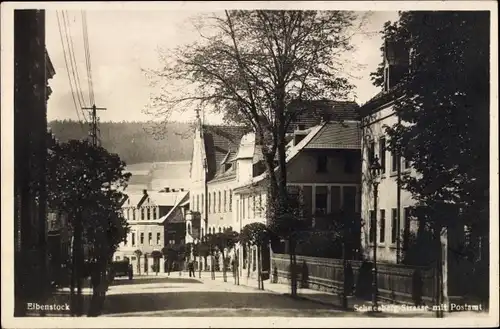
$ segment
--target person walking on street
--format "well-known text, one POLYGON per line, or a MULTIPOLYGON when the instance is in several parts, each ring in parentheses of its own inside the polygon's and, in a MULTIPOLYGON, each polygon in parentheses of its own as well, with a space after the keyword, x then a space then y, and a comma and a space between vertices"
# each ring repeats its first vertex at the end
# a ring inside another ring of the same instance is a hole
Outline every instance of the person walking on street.
POLYGON ((191 258, 188 264, 189 277, 195 277, 194 264, 194 262, 191 258))

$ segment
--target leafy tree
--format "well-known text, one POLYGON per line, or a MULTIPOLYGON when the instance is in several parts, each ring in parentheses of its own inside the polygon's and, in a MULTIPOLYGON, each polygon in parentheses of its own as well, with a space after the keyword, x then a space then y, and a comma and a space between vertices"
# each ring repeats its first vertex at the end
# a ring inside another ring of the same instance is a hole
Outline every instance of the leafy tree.
MULTIPOLYGON (((72 302, 74 302, 74 289, 76 284, 78 297, 75 309, 80 315, 82 311, 82 282, 84 274, 84 266, 83 247, 84 243, 89 246, 95 264, 92 268, 94 277, 102 277, 108 262, 120 242, 124 240, 128 230, 126 223, 121 213, 121 202, 124 196, 118 189, 125 186, 131 174, 124 173, 125 164, 116 154, 112 154, 103 148, 94 146, 87 141, 79 140, 71 140, 65 143, 53 143, 48 153, 47 170, 48 202, 51 209, 63 212, 68 214, 73 232, 73 249, 72 256, 71 289, 72 302)), ((94 296, 98 296, 96 302, 101 303, 103 296, 101 285, 106 283, 101 280, 93 280, 98 286, 94 286, 94 296)))
MULTIPOLYGON (((414 216, 433 233, 433 252, 440 257, 441 251, 440 237, 444 228, 451 228, 455 225, 468 225, 475 239, 481 241, 482 248, 475 248, 476 254, 482 254, 487 263, 489 256, 489 144, 488 140, 490 95, 489 76, 490 12, 470 11, 422 12, 401 12, 398 22, 387 23, 383 32, 386 40, 398 45, 410 53, 410 62, 399 82, 391 92, 395 100, 394 109, 400 119, 399 123, 386 129, 390 139, 388 148, 410 162, 414 174, 403 176, 401 182, 403 187, 411 193, 416 202, 414 216)), ((380 69, 372 75, 375 85, 381 85, 382 73, 380 69)), ((483 279, 476 280, 487 286, 489 281, 487 270, 483 279)), ((438 265, 440 280, 442 276, 438 265)), ((437 263, 441 261, 438 256, 437 263)))
POLYGON ((234 247, 238 241, 238 233, 230 229, 225 229, 223 232, 217 233, 212 236, 212 242, 215 247, 221 252, 223 261, 223 274, 224 282, 227 282, 227 277, 226 268, 227 270, 226 258, 227 252, 234 248, 234 247))
POLYGON ((262 273, 261 250, 262 248, 269 245, 271 237, 271 235, 268 229, 265 224, 259 222, 256 222, 245 225, 243 228, 240 235, 240 242, 244 245, 251 246, 255 246, 257 249, 257 259, 258 277, 258 281, 259 289, 264 289, 264 285, 262 279, 262 273))
POLYGON ((134 251, 135 256, 136 254, 137 260, 137 271, 139 275, 141 272, 141 264, 140 259, 143 254, 141 250, 139 249, 138 249, 134 251))
POLYGON ((280 213, 286 211, 287 197, 286 184, 287 180, 286 173, 285 134, 290 124, 303 110, 299 103, 303 101, 325 99, 338 99, 348 95, 352 87, 348 82, 340 56, 351 50, 350 38, 355 26, 356 14, 346 11, 273 11, 259 10, 247 11, 235 10, 199 20, 197 26, 202 41, 175 50, 172 54, 165 52, 160 54, 163 66, 161 70, 147 70, 146 74, 154 84, 161 84, 161 94, 153 98, 149 111, 155 115, 166 116, 174 111, 193 107, 208 108, 224 115, 226 121, 243 125, 253 130, 261 146, 271 191, 269 199, 278 203, 272 218, 275 223, 272 229, 288 238, 291 227, 288 216, 280 213), (171 91, 175 89, 182 90, 182 94, 171 91))

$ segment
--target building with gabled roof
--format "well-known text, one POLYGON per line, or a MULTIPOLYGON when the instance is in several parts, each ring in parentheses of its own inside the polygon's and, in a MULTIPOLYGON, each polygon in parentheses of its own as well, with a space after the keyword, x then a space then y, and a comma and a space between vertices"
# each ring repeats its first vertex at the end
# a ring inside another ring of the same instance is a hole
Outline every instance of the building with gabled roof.
MULTIPOLYGON (((193 226, 193 232, 198 229, 199 236, 221 232, 228 227, 238 232, 243 225, 243 219, 239 214, 249 206, 247 192, 244 187, 260 180, 265 183, 265 169, 261 147, 252 131, 245 127, 237 126, 216 126, 202 125, 200 121, 193 140, 193 154, 191 172, 190 202, 193 218, 201 218, 199 227, 193 226), (235 192, 238 188, 238 200, 235 192)), ((346 195, 345 200, 354 210, 359 207, 359 171, 355 167, 360 160, 360 146, 358 105, 352 102, 319 101, 292 105, 297 108, 297 117, 290 126, 286 137, 287 153, 290 158, 290 165, 295 167, 296 184, 311 183, 306 188, 311 197, 311 202, 315 200, 316 185, 325 187, 325 194, 331 190, 327 187, 333 184, 340 189, 334 191, 339 198, 335 202, 326 201, 322 194, 318 199, 325 200, 322 209, 326 210, 328 205, 332 204, 336 207, 342 205, 344 186, 346 195), (321 161, 321 170, 331 170, 330 175, 315 171, 316 161, 321 161), (348 166, 351 172, 344 176, 344 171, 348 166), (336 176, 332 176, 332 172, 337 172, 336 176)), ((258 220, 245 215, 244 219, 249 222, 258 220)))
POLYGON ((189 205, 189 191, 154 192, 143 190, 142 193, 132 192, 127 192, 122 207, 123 214, 130 226, 130 231, 125 242, 121 243, 114 255, 114 260, 121 260, 126 257, 130 260, 133 266, 134 273, 139 273, 152 272, 151 268, 146 267, 153 265, 151 254, 154 252, 162 252, 163 248, 170 244, 181 244, 185 243, 186 235, 186 216, 189 205))

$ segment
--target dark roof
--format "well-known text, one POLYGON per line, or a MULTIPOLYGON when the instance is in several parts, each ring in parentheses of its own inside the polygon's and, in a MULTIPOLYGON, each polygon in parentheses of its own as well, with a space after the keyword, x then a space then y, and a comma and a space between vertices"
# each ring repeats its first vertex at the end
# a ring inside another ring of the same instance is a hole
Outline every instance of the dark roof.
POLYGON ((228 154, 229 152, 229 158, 233 158, 236 154, 242 137, 249 132, 249 129, 243 126, 227 126, 203 125, 204 132, 203 130, 205 149, 208 165, 208 180, 211 180, 220 170, 221 163, 228 154))
POLYGON ((307 149, 316 149, 320 148, 337 149, 361 149, 361 137, 360 122, 346 121, 344 122, 333 122, 327 123, 305 147, 307 149))
POLYGON ((401 89, 399 85, 397 85, 387 91, 382 91, 377 94, 369 100, 359 108, 360 116, 365 117, 372 114, 385 105, 393 101, 401 95, 401 89))
POLYGON ((305 130, 306 129, 313 127, 319 124, 323 121, 335 121, 356 120, 360 119, 359 110, 359 106, 356 102, 350 101, 317 100, 315 101, 307 101, 295 102, 290 105, 292 109, 295 109, 300 112, 288 129, 288 132, 293 132, 296 128, 297 125, 304 125, 305 130))

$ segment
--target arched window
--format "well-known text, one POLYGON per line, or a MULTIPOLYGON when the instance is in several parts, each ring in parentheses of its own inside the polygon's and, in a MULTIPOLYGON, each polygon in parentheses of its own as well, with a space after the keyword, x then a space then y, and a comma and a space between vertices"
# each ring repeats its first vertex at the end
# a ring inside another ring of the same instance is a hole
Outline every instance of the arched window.
POLYGON ((157 209, 155 206, 153 209, 153 219, 157 219, 157 209))
POLYGON ((189 234, 191 234, 191 224, 189 223, 187 223, 187 229, 189 234))
POLYGON ((219 233, 222 233, 222 229, 223 228, 219 227, 219 233))
POLYGON ((144 220, 145 218, 145 210, 143 207, 141 210, 141 220, 144 220))
POLYGON ((213 192, 213 196, 212 194, 213 200, 213 213, 216 213, 217 210, 216 205, 216 192, 213 192))
POLYGON ((205 236, 204 235, 204 230, 202 226, 201 231, 201 237, 205 236))
POLYGON ((220 214, 221 210, 221 193, 219 190, 218 195, 218 211, 220 214))
POLYGON ((200 211, 200 199, 199 201, 200 195, 197 195, 196 198, 196 210, 199 211, 200 211))
POLYGON ((149 207, 147 209, 147 220, 150 220, 151 218, 151 211, 149 207))
POLYGON ((132 213, 134 222, 136 219, 136 209, 134 208, 132 208, 132 213))

